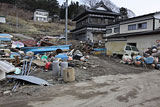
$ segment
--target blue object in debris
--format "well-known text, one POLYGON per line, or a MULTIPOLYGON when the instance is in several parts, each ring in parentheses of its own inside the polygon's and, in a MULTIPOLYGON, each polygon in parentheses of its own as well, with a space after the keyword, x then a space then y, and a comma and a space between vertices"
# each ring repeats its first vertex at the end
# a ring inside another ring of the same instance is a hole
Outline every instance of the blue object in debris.
POLYGON ((71 45, 57 45, 59 46, 55 46, 41 47, 24 47, 20 49, 25 52, 25 53, 29 51, 31 51, 35 53, 35 54, 39 53, 43 53, 52 51, 56 51, 57 49, 61 49, 62 51, 67 50, 69 50, 71 45))
POLYGON ((0 34, 0 41, 11 41, 11 39, 12 35, 8 34, 2 34, 4 33, 0 34))
POLYGON ((106 48, 95 48, 92 50, 97 51, 106 51, 106 48))
POLYGON ((19 56, 20 58, 20 54, 15 52, 12 52, 10 56, 10 58, 14 58, 15 56, 19 56))
POLYGON ((136 61, 139 61, 142 57, 143 56, 137 55, 136 57, 136 61))
POLYGON ((61 58, 62 60, 66 59, 64 60, 68 60, 68 57, 66 53, 61 53, 57 55, 56 54, 55 58, 61 58))
POLYGON ((146 57, 148 58, 144 58, 144 62, 147 64, 153 64, 154 60, 154 58, 152 57, 146 57))

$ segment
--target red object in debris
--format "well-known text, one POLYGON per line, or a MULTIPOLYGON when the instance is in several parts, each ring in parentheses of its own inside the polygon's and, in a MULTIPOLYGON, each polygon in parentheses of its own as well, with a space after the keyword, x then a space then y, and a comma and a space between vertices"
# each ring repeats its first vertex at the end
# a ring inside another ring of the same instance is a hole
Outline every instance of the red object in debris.
POLYGON ((49 68, 50 68, 52 63, 51 62, 47 62, 49 63, 46 63, 45 68, 45 70, 49 70, 49 68))
POLYGON ((33 47, 37 45, 37 42, 36 41, 31 39, 26 39, 28 40, 24 40, 20 42, 24 43, 25 46, 29 47, 33 47))

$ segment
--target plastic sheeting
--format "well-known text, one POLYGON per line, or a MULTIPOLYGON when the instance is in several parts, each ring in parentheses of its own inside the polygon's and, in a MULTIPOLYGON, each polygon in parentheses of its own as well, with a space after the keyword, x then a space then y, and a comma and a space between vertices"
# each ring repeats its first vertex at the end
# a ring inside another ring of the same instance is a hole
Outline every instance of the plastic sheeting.
POLYGON ((48 85, 50 84, 46 81, 37 77, 32 76, 20 75, 7 75, 7 78, 12 78, 26 81, 34 84, 41 85, 48 85))

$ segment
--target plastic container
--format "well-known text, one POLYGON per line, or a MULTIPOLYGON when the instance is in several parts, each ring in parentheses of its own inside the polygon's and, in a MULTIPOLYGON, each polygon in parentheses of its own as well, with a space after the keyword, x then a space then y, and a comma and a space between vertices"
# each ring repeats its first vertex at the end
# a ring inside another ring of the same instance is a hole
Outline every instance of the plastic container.
POLYGON ((75 81, 75 72, 74 68, 67 68, 63 70, 63 81, 66 82, 71 82, 75 81))
POLYGON ((60 72, 60 70, 59 61, 53 61, 52 65, 52 69, 53 75, 58 76, 58 75, 60 72))
POLYGON ((49 70, 49 68, 50 68, 52 63, 51 62, 47 62, 45 66, 45 70, 49 70))
POLYGON ((68 68, 68 62, 61 62, 61 65, 60 76, 63 77, 63 70, 67 68, 68 68))

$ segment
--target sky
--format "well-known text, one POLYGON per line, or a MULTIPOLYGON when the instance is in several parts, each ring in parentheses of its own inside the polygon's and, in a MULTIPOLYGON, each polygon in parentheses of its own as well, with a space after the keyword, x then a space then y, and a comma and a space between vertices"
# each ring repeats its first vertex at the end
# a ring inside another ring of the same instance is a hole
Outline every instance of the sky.
MULTIPOLYGON (((111 0, 113 3, 119 7, 124 7, 129 9, 133 11, 136 15, 137 16, 146 14, 155 12, 160 11, 160 0, 111 0)), ((58 0, 59 2, 59 4, 61 4, 66 0, 58 0)), ((71 0, 73 1, 81 1, 79 0, 71 0)), ((70 3, 72 1, 70 0, 69 0, 70 3)))

